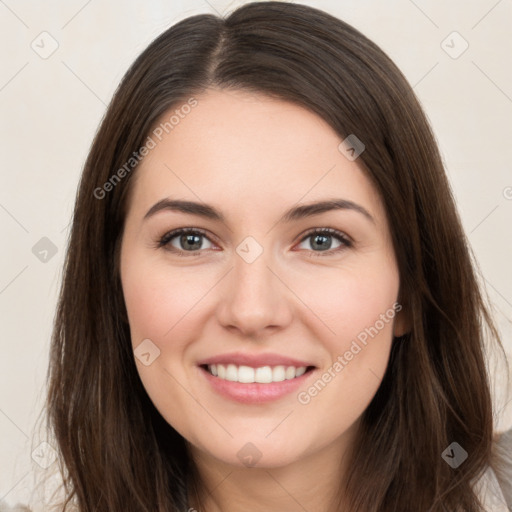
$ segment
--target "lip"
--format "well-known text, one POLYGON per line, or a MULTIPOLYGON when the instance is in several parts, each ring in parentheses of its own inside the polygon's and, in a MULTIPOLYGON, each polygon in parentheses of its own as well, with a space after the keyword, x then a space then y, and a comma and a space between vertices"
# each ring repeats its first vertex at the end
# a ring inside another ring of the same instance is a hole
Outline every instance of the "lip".
MULTIPOLYGON (((311 369, 299 377, 279 382, 265 383, 242 383, 225 380, 214 376, 203 366, 198 367, 200 372, 205 378, 209 385, 219 394, 224 397, 242 404, 263 404, 272 401, 277 400, 298 390, 312 374, 316 373, 316 368, 311 369)), ((206 364, 217 364, 215 363, 203 363, 206 364)))
POLYGON ((231 353, 221 354, 199 361, 198 364, 200 366, 216 364, 233 364, 238 366, 242 365, 255 368, 265 366, 287 366, 304 367, 316 366, 309 362, 274 353, 250 354, 238 352, 233 352, 231 353))

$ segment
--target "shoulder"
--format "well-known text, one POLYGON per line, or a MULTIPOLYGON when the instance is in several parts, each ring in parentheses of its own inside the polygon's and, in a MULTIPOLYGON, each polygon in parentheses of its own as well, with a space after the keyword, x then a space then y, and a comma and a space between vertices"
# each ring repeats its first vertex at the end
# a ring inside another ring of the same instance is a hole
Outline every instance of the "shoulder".
POLYGON ((512 509, 512 429, 496 435, 494 440, 493 447, 494 463, 492 468, 498 484, 509 509, 512 509))

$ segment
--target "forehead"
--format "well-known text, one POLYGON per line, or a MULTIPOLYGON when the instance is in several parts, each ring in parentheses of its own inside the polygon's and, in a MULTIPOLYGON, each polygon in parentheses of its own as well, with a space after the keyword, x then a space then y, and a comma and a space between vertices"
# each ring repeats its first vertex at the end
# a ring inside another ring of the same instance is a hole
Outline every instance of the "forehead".
POLYGON ((259 209, 281 204, 285 207, 301 201, 307 202, 327 197, 340 197, 364 203, 378 218, 380 209, 378 194, 356 161, 350 161, 338 148, 342 139, 322 118, 299 105, 252 92, 218 90, 214 89, 193 97, 197 104, 192 108, 182 108, 188 101, 175 105, 158 120, 150 134, 155 144, 136 170, 133 197, 133 208, 147 209, 155 202, 167 196, 186 198, 218 205, 224 212, 234 205, 259 209))

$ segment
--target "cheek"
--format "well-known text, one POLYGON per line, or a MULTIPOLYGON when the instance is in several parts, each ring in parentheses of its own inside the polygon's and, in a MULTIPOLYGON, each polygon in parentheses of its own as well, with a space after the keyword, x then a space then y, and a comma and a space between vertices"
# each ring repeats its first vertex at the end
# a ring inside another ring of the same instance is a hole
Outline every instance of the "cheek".
MULTIPOLYGON (((324 404, 331 404, 334 410, 352 411, 348 414, 352 420, 363 412, 379 387, 387 366, 393 337, 393 324, 397 313, 395 309, 399 288, 399 275, 394 260, 390 259, 381 265, 381 260, 373 262, 367 261, 362 264, 347 265, 336 274, 329 268, 329 278, 304 280, 302 291, 308 290, 307 303, 316 316, 322 320, 317 331, 317 336, 329 354, 330 359, 312 388, 305 389, 300 402, 306 404, 314 401, 314 406, 320 415, 324 404)), ((340 415, 340 421, 348 420, 346 415, 340 415)), ((340 426, 333 422, 334 429, 340 426)))
POLYGON ((200 335, 201 324, 194 320, 194 308, 207 291, 198 287, 202 281, 204 288, 209 284, 194 276, 192 272, 189 276, 178 268, 173 268, 151 259, 146 256, 138 258, 135 252, 122 264, 122 284, 130 327, 132 345, 135 350, 136 367, 143 385, 152 402, 168 423, 181 433, 191 435, 193 423, 199 424, 205 420, 196 408, 188 393, 184 392, 182 385, 188 381, 184 363, 189 342, 200 335), (151 358, 148 365, 136 358, 138 345, 146 347, 141 353, 149 351, 151 358), (141 343, 148 338, 157 348, 147 342, 141 343))
POLYGON ((138 338, 153 338, 160 340, 172 335, 172 331, 183 321, 186 322, 186 315, 201 299, 205 292, 204 288, 208 286, 208 280, 199 279, 191 273, 184 272, 181 268, 173 268, 169 265, 164 265, 160 262, 148 261, 138 261, 134 259, 125 266, 123 277, 123 291, 134 344, 138 338))
POLYGON ((328 290, 330 296, 317 296, 318 306, 322 303, 331 313, 326 322, 335 334, 323 329, 321 339, 330 359, 312 384, 300 390, 297 400, 303 407, 304 418, 307 423, 309 418, 325 418, 322 430, 317 433, 319 437, 332 438, 349 428, 365 411, 380 386, 388 364, 393 337, 393 323, 396 313, 393 308, 398 292, 397 279, 383 279, 378 283, 372 278, 359 275, 356 279, 343 279, 344 288, 339 288, 331 284, 328 290))
POLYGON ((397 299, 399 288, 399 280, 398 271, 393 260, 386 261, 386 265, 380 265, 368 258, 345 266, 335 271, 331 268, 323 269, 296 277, 294 290, 320 322, 322 337, 332 350, 344 351, 359 334, 362 339, 366 330, 376 325, 378 330, 385 336, 391 336, 395 313, 393 309, 397 299))

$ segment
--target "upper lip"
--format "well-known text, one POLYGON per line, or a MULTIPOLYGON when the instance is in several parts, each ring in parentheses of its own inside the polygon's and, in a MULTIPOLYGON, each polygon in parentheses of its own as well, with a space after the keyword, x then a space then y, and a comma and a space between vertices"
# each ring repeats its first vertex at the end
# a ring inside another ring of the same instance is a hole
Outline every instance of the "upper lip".
POLYGON ((236 352, 231 353, 221 354, 199 361, 198 366, 217 364, 233 364, 239 366, 241 365, 256 368, 266 366, 287 366, 302 367, 315 366, 308 362, 294 358, 273 353, 251 354, 236 352))

